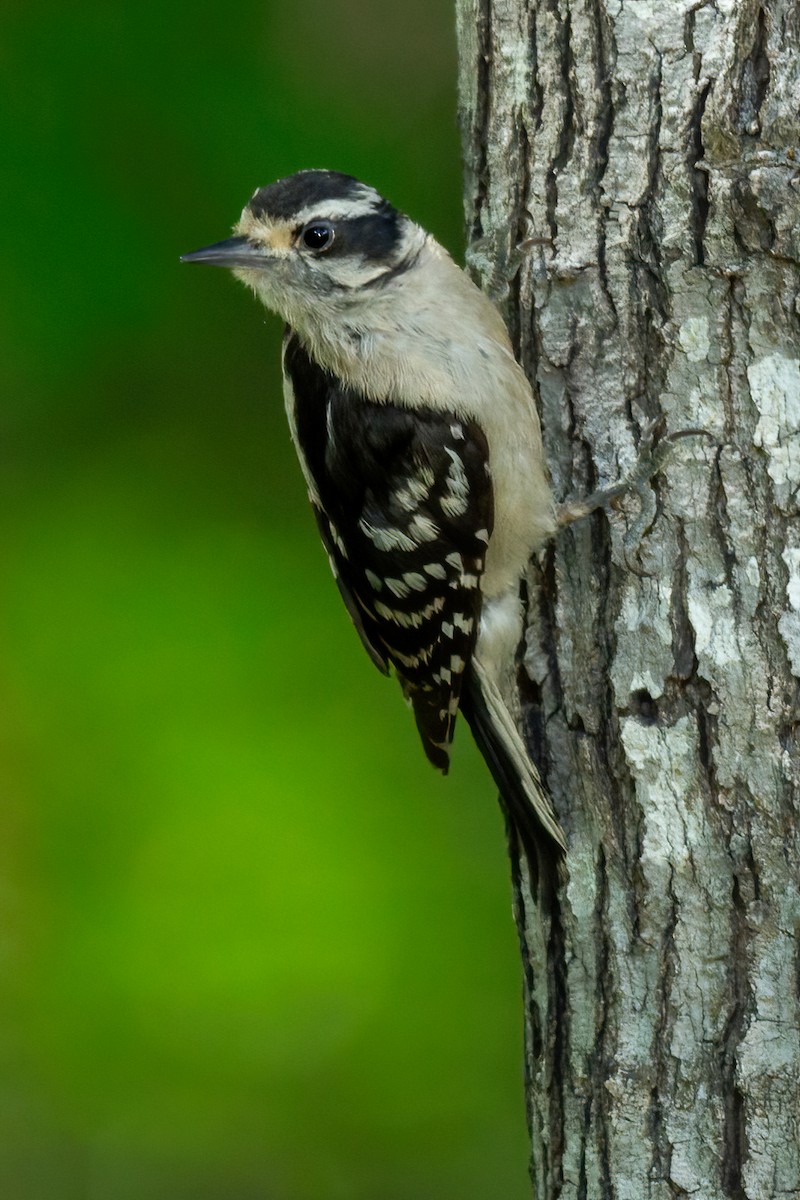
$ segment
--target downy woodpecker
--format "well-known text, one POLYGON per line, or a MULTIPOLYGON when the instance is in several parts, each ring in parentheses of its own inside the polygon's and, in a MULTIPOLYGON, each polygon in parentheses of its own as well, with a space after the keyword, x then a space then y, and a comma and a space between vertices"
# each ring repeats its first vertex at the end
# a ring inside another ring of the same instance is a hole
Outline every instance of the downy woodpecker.
POLYGON ((282 348, 284 392, 289 425, 320 533, 345 605, 371 660, 386 675, 392 667, 413 710, 426 756, 445 773, 457 714, 462 709, 498 787, 506 814, 528 853, 558 861, 564 849, 563 833, 503 696, 513 694, 523 623, 519 584, 531 556, 556 530, 555 509, 545 467, 539 422, 529 382, 515 359, 506 328, 496 308, 431 236, 371 188, 344 173, 308 169, 256 190, 230 238, 185 256, 182 260, 226 266, 287 324, 282 348))

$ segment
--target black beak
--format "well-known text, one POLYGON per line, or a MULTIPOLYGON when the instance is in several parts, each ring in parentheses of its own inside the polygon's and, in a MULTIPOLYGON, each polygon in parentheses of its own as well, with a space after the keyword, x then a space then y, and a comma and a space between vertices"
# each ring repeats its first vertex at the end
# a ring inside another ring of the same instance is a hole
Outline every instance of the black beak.
POLYGON ((202 263, 227 267, 244 267, 257 268, 266 265, 265 257, 261 249, 244 237, 237 236, 221 241, 182 256, 180 261, 202 263))

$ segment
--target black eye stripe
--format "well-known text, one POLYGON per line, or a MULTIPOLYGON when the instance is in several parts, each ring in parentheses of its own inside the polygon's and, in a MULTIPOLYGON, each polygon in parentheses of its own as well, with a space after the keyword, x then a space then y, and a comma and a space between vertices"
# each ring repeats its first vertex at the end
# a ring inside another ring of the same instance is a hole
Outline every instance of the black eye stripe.
POLYGON ((341 223, 341 231, 342 239, 368 259, 386 259, 397 249, 401 236, 400 224, 397 212, 388 205, 369 214, 347 219, 341 223))
POLYGON ((313 251, 331 252, 339 255, 355 254, 365 259, 380 260, 390 258, 397 250, 402 237, 402 233, 397 212, 387 209, 356 217, 343 217, 334 222, 321 218, 315 218, 305 224, 298 232, 298 241, 301 246, 313 251), (325 238, 323 230, 330 235, 325 238))

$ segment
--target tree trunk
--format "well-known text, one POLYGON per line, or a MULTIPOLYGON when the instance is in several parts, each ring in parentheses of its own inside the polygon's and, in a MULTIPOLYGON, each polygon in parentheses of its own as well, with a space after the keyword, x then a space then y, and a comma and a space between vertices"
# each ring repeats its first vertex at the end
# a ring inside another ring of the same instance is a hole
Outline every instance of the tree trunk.
POLYGON ((607 4, 602 0, 458 0, 470 265, 501 304, 538 395, 554 488, 559 499, 613 483, 633 465, 642 428, 658 417, 669 432, 701 427, 711 436, 681 439, 640 503, 589 518, 564 533, 531 570, 523 692, 529 740, 568 833, 568 880, 556 898, 537 904, 525 874, 516 873, 517 909, 524 963, 532 1169, 538 1200, 695 1196, 703 1200, 763 1200, 800 1196, 800 856, 798 682, 800 667, 800 7, 791 0, 607 4))

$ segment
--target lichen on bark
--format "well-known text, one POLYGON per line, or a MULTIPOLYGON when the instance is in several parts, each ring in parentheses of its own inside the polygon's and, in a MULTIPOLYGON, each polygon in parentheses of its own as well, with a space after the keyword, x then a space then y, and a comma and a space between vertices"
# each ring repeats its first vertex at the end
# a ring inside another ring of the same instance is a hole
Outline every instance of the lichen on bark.
POLYGON ((531 567, 523 689, 530 741, 569 835, 569 881, 558 896, 542 904, 516 874, 526 996, 528 1100, 536 1196, 594 1200, 695 1195, 706 1200, 766 1200, 800 1196, 800 518, 800 8, 789 0, 609 4, 602 0, 457 0, 469 263, 503 308, 539 400, 554 490, 559 498, 613 483, 632 465, 643 427, 658 418, 668 432, 700 427, 710 436, 683 439, 652 484, 646 532, 633 556, 625 538, 640 515, 634 502, 574 526, 531 567))

